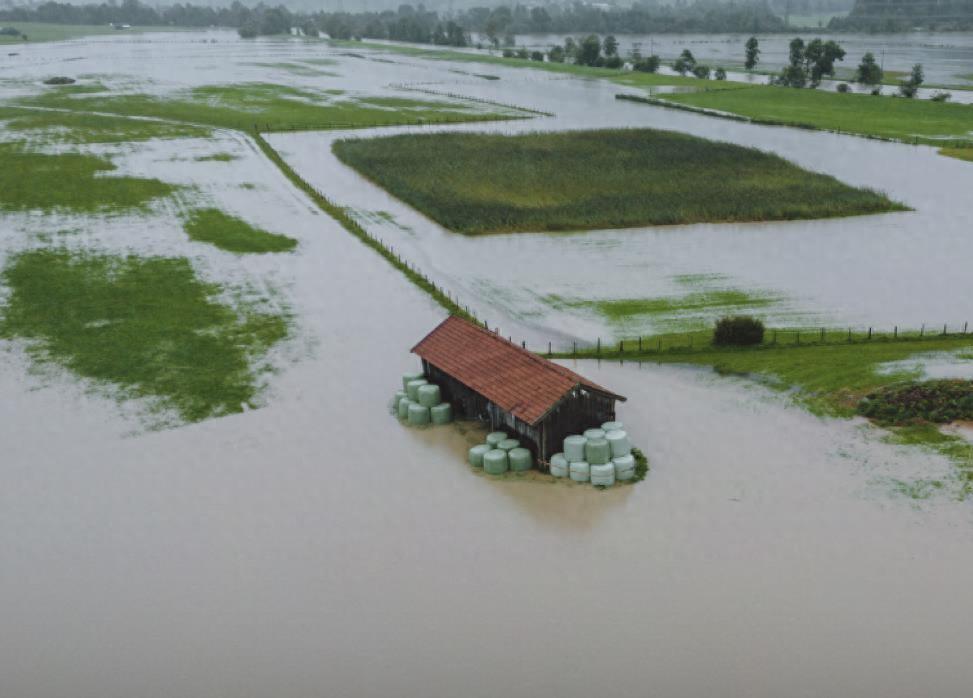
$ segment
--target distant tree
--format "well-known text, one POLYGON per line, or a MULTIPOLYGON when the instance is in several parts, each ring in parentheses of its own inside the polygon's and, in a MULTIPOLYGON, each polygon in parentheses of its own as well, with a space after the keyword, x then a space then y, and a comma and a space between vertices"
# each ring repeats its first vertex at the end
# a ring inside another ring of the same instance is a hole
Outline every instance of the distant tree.
POLYGON ((863 55, 862 60, 857 69, 855 80, 859 83, 865 85, 876 85, 881 83, 884 77, 883 70, 877 62, 873 53, 868 52, 863 55))
POLYGON ((761 51, 759 47, 759 42, 756 36, 751 36, 747 41, 745 45, 745 67, 748 71, 752 71, 756 66, 758 64, 761 51))
POLYGON ((618 41, 612 34, 605 37, 603 44, 603 52, 606 57, 612 57, 617 55, 618 51, 618 41))
POLYGON ((903 97, 912 98, 917 94, 919 87, 924 83, 924 72, 922 64, 917 64, 913 66, 910 76, 906 80, 901 82, 899 88, 900 93, 903 97))
POLYGON ((529 58, 529 53, 527 47, 522 47, 517 49, 515 54, 517 58, 525 60, 529 58))
POLYGON ((684 49, 680 55, 673 64, 673 69, 682 75, 692 71, 696 65, 696 60, 692 53, 689 49, 684 49))
POLYGON ((633 65, 634 70, 641 72, 652 73, 656 73, 661 65, 661 58, 657 55, 652 55, 635 62, 633 65))
POLYGON ((805 50, 805 70, 809 76, 812 87, 817 87, 824 76, 834 76, 835 70, 835 62, 843 60, 846 54, 845 50, 836 42, 832 40, 825 42, 817 38, 809 42, 805 50))
POLYGON ((304 35, 310 37, 318 37, 320 33, 316 24, 313 19, 307 19, 303 23, 301 28, 304 35))
POLYGON ((602 59, 601 63, 604 67, 614 69, 619 69, 623 67, 624 63, 623 59, 620 56, 616 55, 602 59))
POLYGON ((496 20, 492 17, 487 20, 484 31, 492 46, 495 48, 499 48, 499 27, 496 20))
POLYGON ((589 35, 579 42, 575 59, 577 64, 590 66, 594 66, 599 64, 601 49, 601 43, 596 35, 589 35))
POLYGON ((727 76, 726 70, 722 67, 718 67, 715 71, 714 75, 715 79, 719 81, 726 80, 727 76))
POLYGON ((249 20, 238 29, 238 33, 241 38, 248 39, 256 38, 258 34, 258 30, 256 24, 249 20))
POLYGON ((569 36, 570 37, 565 38, 564 45, 564 54, 566 59, 575 59, 578 51, 578 43, 574 38, 569 36))
POLYGON ((850 86, 846 83, 842 82, 837 85, 837 92, 844 94, 850 92, 850 86))
POLYGON ((540 51, 536 51, 531 52, 530 57, 531 61, 544 62, 544 53, 540 51))
POLYGON ((553 63, 563 63, 565 59, 565 53, 564 49, 560 46, 552 46, 548 53, 548 60, 553 63))
POLYGON ((696 64, 692 69, 694 76, 700 79, 709 79, 711 74, 711 69, 709 66, 702 64, 696 64))

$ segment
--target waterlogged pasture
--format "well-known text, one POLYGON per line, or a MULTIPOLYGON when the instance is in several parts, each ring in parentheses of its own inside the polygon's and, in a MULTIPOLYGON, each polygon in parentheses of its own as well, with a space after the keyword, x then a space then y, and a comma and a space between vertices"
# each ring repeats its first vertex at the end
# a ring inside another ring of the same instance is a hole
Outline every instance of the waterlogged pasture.
POLYGON ((271 233, 251 225, 247 221, 226 214, 218 209, 200 209, 190 213, 185 223, 185 230, 192 240, 211 244, 223 250, 236 253, 267 253, 291 251, 298 245, 296 240, 281 234, 271 233))
POLYGON ((144 208, 152 201, 172 194, 177 187, 157 179, 111 175, 116 166, 108 159, 94 155, 77 153, 52 154, 35 152, 18 142, 0 143, 0 161, 4 162, 0 170, 0 209, 25 211, 30 210, 54 211, 65 210, 90 213, 119 211, 144 208))
POLYGON ((10 260, 0 277, 10 293, 0 321, 0 338, 28 340, 34 359, 59 363, 78 375, 120 389, 122 398, 151 398, 160 408, 174 410, 182 420, 195 421, 254 408, 259 385, 255 364, 269 348, 287 336, 287 318, 244 307, 233 307, 213 300, 223 290, 199 280, 185 258, 121 257, 74 253, 59 248, 24 252, 10 260))
POLYGON ((157 138, 179 138, 204 137, 210 133, 209 129, 195 125, 85 113, 0 106, 0 120, 4 129, 19 138, 27 140, 34 144, 77 144, 133 142, 157 138))
POLYGON ((945 103, 855 94, 841 94, 816 90, 800 90, 780 87, 754 86, 746 89, 717 90, 664 95, 666 100, 689 106, 717 110, 755 119, 792 125, 883 137, 913 142, 935 143, 945 140, 965 140, 973 142, 973 105, 945 103))
POLYGON ((456 122, 519 116, 512 110, 500 109, 492 111, 471 103, 380 97, 336 95, 317 89, 261 82, 199 86, 162 95, 144 94, 78 94, 70 92, 53 91, 20 100, 21 105, 154 118, 240 130, 267 130, 378 126, 427 120, 456 122))
POLYGON ((784 220, 832 217, 900 210, 904 207, 875 192, 850 187, 831 177, 804 171, 783 159, 760 151, 665 131, 639 130, 595 130, 553 134, 541 133, 514 136, 469 134, 402 135, 393 137, 339 141, 333 147, 338 158, 449 229, 464 233, 594 229, 723 221, 784 220))

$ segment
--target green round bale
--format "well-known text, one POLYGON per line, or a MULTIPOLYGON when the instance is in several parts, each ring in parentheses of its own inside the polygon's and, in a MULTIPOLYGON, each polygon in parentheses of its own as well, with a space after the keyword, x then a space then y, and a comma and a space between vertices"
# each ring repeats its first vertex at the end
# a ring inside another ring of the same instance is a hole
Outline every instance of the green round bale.
POLYGON ((597 428, 593 428, 586 430, 583 434, 588 440, 604 438, 606 434, 604 430, 597 428))
POLYGON ((502 441, 506 440, 508 437, 506 433, 501 431, 497 431, 491 433, 487 435, 485 439, 486 443, 494 447, 502 441))
POLYGON ((576 482, 588 482, 590 478, 590 464, 586 462, 582 461, 580 462, 570 462, 569 467, 570 479, 576 482))
POLYGON ((499 442, 495 447, 508 452, 520 446, 520 442, 515 439, 509 438, 499 442))
POLYGON ((480 444, 469 449, 468 456, 468 460, 469 464, 475 467, 483 467, 483 456, 491 450, 491 447, 485 444, 480 444))
POLYGON ((424 374, 421 372, 411 372, 403 375, 402 379, 403 383, 403 389, 406 390, 409 383, 415 380, 419 380, 424 379, 424 374))
POLYGON ((617 481, 627 481, 633 479, 635 475, 635 469, 636 465, 634 457, 631 454, 614 458, 613 463, 615 470, 615 476, 617 481))
POLYGON ((417 390, 417 398, 419 403, 424 406, 431 408, 441 403, 441 392, 439 386, 432 384, 421 385, 417 390))
POLYGON ((407 397, 399 401, 397 408, 397 413, 399 418, 404 419, 408 419, 408 414, 409 406, 414 403, 407 397))
POLYGON ((559 453, 552 456, 550 462, 550 472, 552 476, 560 478, 567 477, 569 473, 569 463, 564 454, 559 453))
POLYGON ((585 446, 585 450, 586 460, 593 465, 603 465, 609 463, 612 457, 611 447, 606 438, 597 438, 588 440, 585 446))
POLYGON ((629 454, 631 450, 631 445, 626 432, 623 430, 615 430, 607 433, 605 438, 609 443, 611 447, 612 457, 621 457, 629 454))
POLYGON ((424 425, 430 423, 430 412, 429 408, 417 403, 411 403, 408 408, 408 420, 410 425, 424 425))
POLYGON ((563 444, 564 447, 563 452, 566 459, 570 462, 580 462, 585 460, 585 447, 587 440, 584 436, 576 435, 565 437, 563 444))
POLYGON ((507 452, 499 449, 492 449, 483 455, 483 465, 485 472, 495 475, 502 474, 508 470, 509 465, 507 452))
POLYGON ((449 424, 452 420, 452 406, 448 403, 440 403, 430 408, 432 423, 438 425, 449 424))
POLYGON ((405 391, 397 391, 393 399, 393 411, 397 411, 400 400, 407 398, 407 395, 405 391))
POLYGON ((512 471, 519 472, 530 470, 533 465, 533 458, 531 453, 528 449, 519 447, 509 450, 508 455, 510 468, 512 471))
POLYGON ((616 431, 624 429, 623 423, 619 421, 610 421, 602 424, 600 428, 606 432, 616 431))
POLYGON ((429 384, 425 379, 417 379, 409 382, 406 387, 407 394, 410 400, 418 403, 418 390, 421 386, 429 384))
POLYGON ((615 470, 612 463, 598 465, 592 465, 590 469, 590 480, 592 485, 611 486, 615 485, 615 470))

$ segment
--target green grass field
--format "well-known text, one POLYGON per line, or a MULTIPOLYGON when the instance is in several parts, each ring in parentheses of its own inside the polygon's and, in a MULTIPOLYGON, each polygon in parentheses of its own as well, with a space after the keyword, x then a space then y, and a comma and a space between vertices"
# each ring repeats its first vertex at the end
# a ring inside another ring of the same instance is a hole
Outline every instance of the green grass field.
POLYGON ((84 144, 91 143, 114 143, 141 141, 156 138, 208 137, 212 132, 207 128, 190 125, 91 114, 0 106, 0 121, 5 128, 32 142, 84 144))
POLYGON ((55 155, 33 152, 16 143, 0 143, 0 209, 21 211, 34 210, 50 211, 63 210, 92 213, 135 209, 143 207, 154 199, 171 194, 177 188, 160 180, 106 175, 116 168, 110 161, 96 156, 74 153, 67 153, 55 155))
POLYGON ((229 215, 217 209, 202 209, 191 212, 184 226, 186 232, 192 240, 209 243, 223 250, 238 253, 267 253, 292 251, 297 245, 297 241, 287 236, 268 232, 257 228, 243 220, 229 215))
POLYGON ((969 105, 854 94, 842 94, 806 89, 760 86, 750 88, 666 95, 664 100, 688 106, 723 111, 757 120, 773 121, 782 124, 889 138, 911 142, 935 143, 944 139, 967 140, 973 142, 973 106, 969 105))
POLYGON ((405 135, 374 139, 338 141, 333 148, 338 158, 451 230, 468 234, 520 231, 571 230, 705 222, 802 219, 884 212, 904 208, 873 192, 849 187, 828 176, 807 172, 780 158, 755 150, 671 132, 647 130, 612 130, 514 136, 471 134, 405 135))
POLYGON ((60 364, 82 377, 117 388, 125 398, 157 399, 159 407, 175 410, 186 422, 238 412, 254 405, 258 392, 258 361, 270 346, 287 336, 287 318, 214 302, 221 289, 198 279, 188 261, 181 258, 142 258, 73 253, 58 248, 24 252, 10 261, 1 278, 11 293, 0 322, 0 337, 27 340, 36 359, 60 364))
POLYGON ((950 157, 971 162, 973 162, 973 147, 969 148, 944 148, 939 150, 940 154, 950 157))
POLYGON ((241 84, 203 86, 165 96, 138 94, 77 94, 70 91, 54 90, 19 101, 23 105, 132 116, 152 117, 187 123, 250 131, 256 126, 263 130, 278 130, 296 128, 348 128, 442 121, 457 122, 512 118, 512 113, 489 113, 467 103, 388 98, 378 101, 339 99, 327 93, 268 83, 245 83, 241 84))

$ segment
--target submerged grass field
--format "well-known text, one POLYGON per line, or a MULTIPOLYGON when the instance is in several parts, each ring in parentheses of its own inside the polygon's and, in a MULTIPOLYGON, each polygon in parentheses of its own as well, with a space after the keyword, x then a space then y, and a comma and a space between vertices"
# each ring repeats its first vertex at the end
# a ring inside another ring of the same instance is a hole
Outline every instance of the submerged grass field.
POLYGON ((773 121, 781 124, 883 137, 912 142, 934 143, 938 140, 949 139, 973 141, 973 105, 933 102, 924 100, 835 93, 818 90, 763 86, 752 86, 747 88, 664 95, 666 101, 689 106, 722 111, 758 120, 773 121))
POLYGON ((969 148, 944 148, 939 150, 940 154, 957 159, 973 162, 973 147, 969 148))
MULTIPOLYGON (((142 141, 155 138, 174 138, 207 137, 212 132, 207 128, 192 125, 94 114, 0 106, 0 120, 2 127, 34 142, 83 144, 96 143, 113 143, 142 141)), ((63 94, 58 99, 65 99, 63 94)))
POLYGON ((0 317, 0 338, 27 340, 35 358, 63 365, 80 376, 117 387, 126 398, 155 398, 163 408, 175 410, 186 422, 237 412, 254 405, 258 390, 257 360, 273 345, 287 335, 287 319, 279 315, 260 313, 248 308, 235 308, 213 300, 222 289, 199 280, 187 260, 180 258, 143 258, 74 253, 59 248, 26 252, 12 258, 1 276, 11 295, 0 317))
MULTIPOLYGON (((106 25, 75 25, 51 23, 9 21, 3 21, 0 26, 12 26, 27 36, 29 42, 37 42, 60 41, 85 37, 111 34, 122 35, 133 33, 184 31, 200 31, 196 29, 175 27, 135 27, 124 30, 116 30, 106 25)), ((0 36, 0 44, 12 44, 25 42, 21 37, 0 36)))
POLYGON ((287 236, 268 232, 254 227, 245 221, 227 214, 217 209, 203 209, 192 212, 183 226, 192 240, 209 243, 221 249, 236 253, 260 253, 283 252, 293 250, 297 245, 297 241, 287 236))
POLYGON ((756 150, 667 131, 641 130, 606 130, 512 136, 475 134, 402 135, 383 138, 338 141, 333 150, 340 159, 450 230, 470 234, 497 232, 571 230, 708 222, 805 219, 905 210, 876 192, 850 187, 829 176, 808 172, 782 159, 756 150))
POLYGON ((67 153, 55 155, 34 152, 17 143, 0 143, 0 210, 35 210, 52 211, 60 209, 91 213, 134 209, 143 207, 154 199, 166 196, 175 191, 176 186, 154 179, 107 175, 116 168, 109 160, 93 155, 67 153))
POLYGON ((152 117, 186 123, 241 130, 281 130, 297 128, 348 128, 434 121, 461 122, 514 117, 512 113, 490 113, 468 103, 389 98, 383 100, 339 98, 327 93, 268 83, 240 83, 242 84, 202 86, 164 96, 141 94, 81 94, 69 91, 54 90, 19 101, 23 105, 130 116, 152 117))

